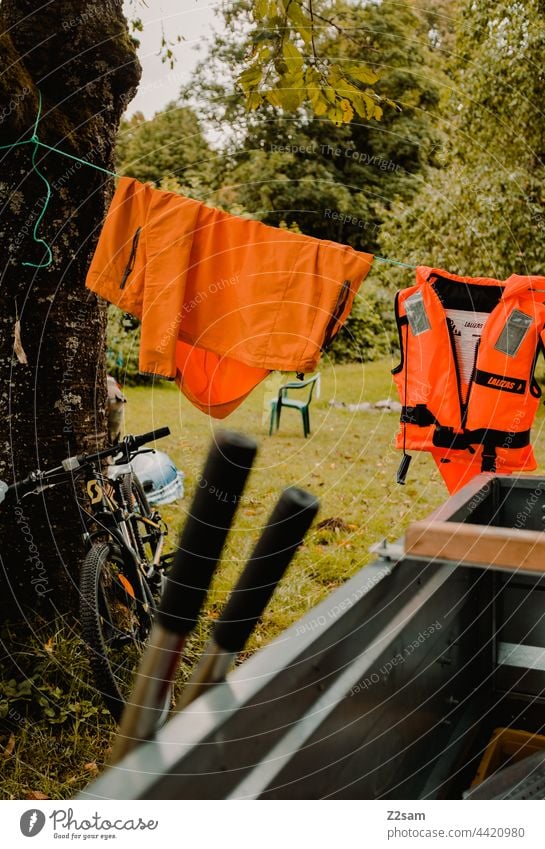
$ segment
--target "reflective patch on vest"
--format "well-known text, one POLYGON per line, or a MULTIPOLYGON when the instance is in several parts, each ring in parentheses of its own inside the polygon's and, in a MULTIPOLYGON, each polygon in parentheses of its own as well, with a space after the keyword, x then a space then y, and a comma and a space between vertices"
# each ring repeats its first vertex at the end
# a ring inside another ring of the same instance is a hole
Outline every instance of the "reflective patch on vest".
POLYGON ((509 316, 505 325, 495 346, 495 349, 509 356, 514 357, 517 353, 533 321, 531 317, 520 311, 515 309, 509 316))
POLYGON ((412 332, 415 337, 431 329, 423 300, 423 296, 421 292, 417 292, 405 300, 405 307, 408 321, 412 332))
POLYGON ((513 378, 506 376, 500 375, 477 369, 475 376, 475 383, 493 389, 500 390, 517 394, 524 394, 526 390, 526 381, 519 378, 513 378))

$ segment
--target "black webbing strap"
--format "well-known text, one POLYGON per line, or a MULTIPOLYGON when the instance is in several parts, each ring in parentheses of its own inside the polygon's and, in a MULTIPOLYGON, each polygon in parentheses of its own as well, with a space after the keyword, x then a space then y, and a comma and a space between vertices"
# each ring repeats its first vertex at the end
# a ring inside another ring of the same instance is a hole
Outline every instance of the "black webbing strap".
POLYGON ((483 445, 486 454, 495 459, 495 449, 499 448, 512 449, 518 449, 530 445, 530 429, 516 433, 486 428, 467 430, 462 433, 455 433, 453 428, 442 427, 438 426, 435 430, 433 436, 433 444, 437 447, 459 450, 465 450, 474 445, 483 445))
POLYGON ((465 450, 474 445, 484 445, 491 458, 495 458, 495 448, 509 448, 518 449, 530 445, 530 429, 519 432, 511 432, 489 428, 483 428, 456 433, 453 428, 441 426, 433 414, 425 404, 419 405, 402 407, 401 416, 401 423, 423 427, 436 426, 433 435, 433 443, 436 447, 465 450))
POLYGON ((425 404, 419 404, 414 406, 403 406, 400 419, 401 423, 410 424, 414 424, 420 427, 426 427, 434 424, 438 424, 436 418, 427 407, 425 404))
POLYGON ((481 462, 481 472, 496 472, 496 448, 486 444, 483 446, 483 450, 481 462))

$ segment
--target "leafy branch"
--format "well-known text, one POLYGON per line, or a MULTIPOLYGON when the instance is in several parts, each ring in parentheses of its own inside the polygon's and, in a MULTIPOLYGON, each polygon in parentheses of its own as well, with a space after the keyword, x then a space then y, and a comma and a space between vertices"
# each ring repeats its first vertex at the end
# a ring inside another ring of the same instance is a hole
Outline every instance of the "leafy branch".
POLYGON ((245 94, 247 107, 251 112, 268 103, 291 113, 308 104, 316 116, 329 118, 337 125, 350 122, 357 114, 360 118, 380 120, 382 114, 381 99, 373 87, 379 78, 377 73, 365 63, 351 61, 340 64, 320 51, 320 30, 332 28, 340 35, 348 37, 340 24, 315 11, 312 0, 254 0, 251 5, 251 16, 256 28, 251 35, 252 47, 247 59, 247 66, 238 77, 238 83, 245 94))

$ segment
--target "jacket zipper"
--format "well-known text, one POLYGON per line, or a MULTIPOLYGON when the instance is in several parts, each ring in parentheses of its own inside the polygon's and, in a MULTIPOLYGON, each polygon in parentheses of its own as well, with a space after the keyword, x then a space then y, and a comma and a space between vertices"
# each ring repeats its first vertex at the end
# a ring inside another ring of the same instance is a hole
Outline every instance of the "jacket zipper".
POLYGON ((445 320, 449 336, 451 347, 453 362, 454 362, 456 379, 460 410, 461 424, 462 430, 464 427, 464 404, 462 394, 461 379, 458 361, 456 353, 455 342, 453 332, 451 326, 447 317, 445 315, 445 320))
POLYGON ((129 258, 122 277, 119 288, 122 289, 124 288, 128 279, 134 268, 138 244, 142 228, 138 227, 134 234, 129 258))
POLYGON ((469 383, 468 390, 465 403, 462 407, 462 413, 461 422, 462 430, 466 429, 466 424, 470 398, 476 374, 477 359, 481 338, 479 337, 476 344, 475 351, 474 361, 469 383))

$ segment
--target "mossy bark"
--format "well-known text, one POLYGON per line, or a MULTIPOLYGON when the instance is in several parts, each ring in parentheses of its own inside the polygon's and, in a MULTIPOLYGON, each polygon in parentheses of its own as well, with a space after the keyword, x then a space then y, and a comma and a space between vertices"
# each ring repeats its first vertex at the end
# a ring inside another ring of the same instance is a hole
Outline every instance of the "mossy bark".
MULTIPOLYGON (((35 161, 52 186, 52 197, 37 234, 51 246, 54 261, 46 268, 33 268, 22 264, 45 262, 44 249, 31 236, 45 197, 45 184, 31 167, 33 146, 29 144, 0 152, 0 260, 2 271, 0 295, 0 478, 9 482, 26 476, 31 469, 52 467, 68 454, 105 445, 105 309, 85 287, 85 277, 113 189, 113 178, 40 147, 35 161), (18 319, 27 364, 14 353, 14 332, 18 319)), ((117 129, 122 114, 136 90, 141 71, 119 0, 92 2, 61 0, 48 4, 26 0, 0 0, 0 145, 31 137, 37 112, 39 88, 44 103, 38 133, 43 142, 111 170, 117 129)), ((70 485, 24 499, 17 509, 0 507, 0 581, 0 602, 11 619, 32 612, 68 612, 77 610, 77 582, 82 553, 83 520, 76 503, 74 488, 70 485)))

